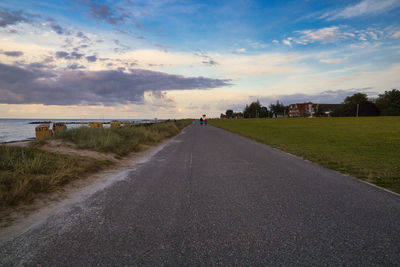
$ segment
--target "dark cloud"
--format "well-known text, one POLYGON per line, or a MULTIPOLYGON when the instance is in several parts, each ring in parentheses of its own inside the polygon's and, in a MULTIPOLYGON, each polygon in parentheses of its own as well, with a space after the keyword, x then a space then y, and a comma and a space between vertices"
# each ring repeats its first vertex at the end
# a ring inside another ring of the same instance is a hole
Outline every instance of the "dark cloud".
POLYGON ((119 46, 119 47, 114 49, 114 50, 116 53, 125 52, 129 50, 130 48, 131 50, 131 47, 123 44, 118 40, 116 39, 114 40, 113 40, 115 44, 119 46))
POLYGON ((84 41, 90 41, 90 39, 82 32, 77 32, 76 34, 76 38, 77 37, 84 41))
POLYGON ((68 65, 68 66, 67 68, 71 70, 81 69, 85 69, 86 68, 85 66, 74 63, 75 64, 68 65))
POLYGON ((207 53, 207 52, 200 50, 202 49, 197 49, 194 54, 195 55, 200 57, 204 59, 203 60, 202 63, 208 66, 212 66, 219 65, 219 63, 218 63, 211 58, 207 53))
POLYGON ((23 55, 24 53, 20 51, 0 51, 0 54, 3 54, 10 57, 19 57, 23 55))
POLYGON ((90 2, 89 14, 93 17, 97 19, 102 20, 114 25, 124 21, 128 16, 125 9, 120 8, 116 9, 112 9, 109 5, 105 4, 107 3, 90 2))
POLYGON ((89 62, 93 62, 97 61, 97 57, 94 55, 90 56, 86 56, 86 60, 89 62))
POLYGON ((202 61, 202 63, 209 66, 218 65, 220 65, 218 63, 210 58, 209 57, 208 61, 202 61))
POLYGON ((61 35, 65 34, 65 29, 58 24, 57 23, 54 23, 50 24, 51 29, 53 29, 56 33, 61 35))
POLYGON ((83 57, 85 55, 77 52, 73 52, 70 54, 71 58, 75 59, 79 59, 83 57))
POLYGON ((113 30, 126 34, 132 34, 132 24, 138 29, 143 29, 144 27, 135 19, 135 15, 129 10, 120 6, 112 5, 105 3, 94 2, 90 1, 89 4, 89 14, 90 16, 99 20, 104 21, 112 25, 125 25, 124 29, 117 27, 113 30))
POLYGON ((56 55, 56 58, 74 59, 80 59, 86 55, 76 52, 71 52, 71 53, 64 51, 57 51, 55 55, 56 55))
POLYGON ((9 25, 13 25, 17 24, 21 22, 26 22, 30 21, 26 18, 26 14, 24 14, 22 10, 13 11, 6 9, 0 9, 0 27, 5 27, 9 25))
POLYGON ((48 69, 49 67, 49 65, 39 62, 34 62, 29 64, 25 67, 32 69, 48 69))
POLYGON ((100 104, 111 105, 117 103, 143 103, 144 92, 153 92, 153 96, 157 96, 159 92, 170 90, 179 90, 210 89, 229 85, 230 80, 222 79, 214 79, 202 77, 187 77, 140 69, 130 70, 130 72, 124 72, 112 70, 96 71, 78 71, 74 70, 58 71, 51 69, 32 68, 28 66, 20 67, 2 64, 0 62, 0 103, 15 104, 26 104, 31 103, 51 105, 75 105, 90 104, 95 105, 100 104))
POLYGON ((67 58, 69 55, 69 53, 64 51, 57 51, 56 54, 56 58, 67 58))
POLYGON ((63 27, 59 25, 57 21, 52 18, 48 17, 50 18, 47 18, 46 25, 47 25, 55 32, 60 35, 70 35, 71 33, 70 31, 63 27))

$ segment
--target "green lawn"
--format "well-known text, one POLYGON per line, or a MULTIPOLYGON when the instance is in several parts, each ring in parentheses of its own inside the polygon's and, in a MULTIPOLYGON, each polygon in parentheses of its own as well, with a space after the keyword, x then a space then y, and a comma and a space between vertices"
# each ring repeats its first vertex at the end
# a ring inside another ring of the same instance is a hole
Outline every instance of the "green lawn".
POLYGON ((230 131, 304 158, 329 168, 337 170, 400 193, 400 117, 363 117, 359 118, 304 118, 282 119, 233 119, 209 120, 210 124, 230 131))

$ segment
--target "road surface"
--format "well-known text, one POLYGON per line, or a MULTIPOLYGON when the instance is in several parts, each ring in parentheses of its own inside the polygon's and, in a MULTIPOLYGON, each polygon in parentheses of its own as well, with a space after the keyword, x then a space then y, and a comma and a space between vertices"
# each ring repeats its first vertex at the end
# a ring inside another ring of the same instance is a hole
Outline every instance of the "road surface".
POLYGON ((55 213, 44 222, 24 233, 0 244, 0 266, 25 265, 58 266, 131 265, 242 265, 355 265, 359 266, 382 265, 400 265, 400 196, 393 194, 263 145, 211 126, 192 124, 147 162, 139 165, 124 178, 62 212, 55 213))

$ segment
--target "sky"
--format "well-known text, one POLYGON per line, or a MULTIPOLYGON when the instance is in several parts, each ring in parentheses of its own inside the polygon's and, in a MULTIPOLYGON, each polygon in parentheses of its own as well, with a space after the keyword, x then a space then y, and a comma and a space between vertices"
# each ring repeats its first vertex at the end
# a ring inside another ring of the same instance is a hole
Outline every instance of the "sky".
POLYGON ((262 1, 244 0, 214 1, 150 0, 90 1, 85 0, 49 1, 2 0, 0 4, 0 118, 72 118, 83 119, 196 118, 206 113, 208 117, 217 117, 228 109, 241 112, 246 105, 258 99, 265 106, 280 100, 286 105, 310 101, 317 103, 341 103, 345 97, 358 92, 365 93, 372 99, 387 90, 400 89, 400 0, 295 0, 291 1, 277 0, 262 1))

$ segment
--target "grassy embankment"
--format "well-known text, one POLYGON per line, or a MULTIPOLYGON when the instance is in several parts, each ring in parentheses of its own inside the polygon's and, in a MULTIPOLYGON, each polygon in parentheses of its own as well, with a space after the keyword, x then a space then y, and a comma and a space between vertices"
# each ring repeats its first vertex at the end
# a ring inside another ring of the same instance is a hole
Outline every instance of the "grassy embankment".
MULTIPOLYGON (((75 157, 47 152, 40 150, 40 145, 46 141, 33 142, 35 143, 29 147, 16 147, 0 145, 0 209, 10 205, 14 205, 23 202, 29 202, 34 199, 38 193, 48 192, 56 190, 61 186, 73 180, 83 177, 89 173, 97 171, 108 167, 113 164, 108 161, 101 161, 92 159, 85 157, 75 157)), ((60 139, 72 142, 76 144, 77 148, 113 153, 119 156, 123 156, 133 151, 138 151, 142 149, 144 145, 151 145, 178 134, 180 130, 191 123, 191 120, 180 120, 176 122, 168 122, 144 126, 130 126, 118 128, 92 129, 85 127, 73 129, 57 134, 54 138, 60 139)))
POLYGON ((74 143, 78 148, 83 149, 96 150, 94 151, 114 153, 119 156, 124 156, 133 151, 139 151, 145 145, 152 145, 161 141, 166 138, 172 137, 179 133, 181 129, 193 122, 190 120, 179 120, 175 122, 165 122, 144 126, 127 125, 120 128, 102 128, 98 129, 85 127, 77 128, 58 133, 55 137, 56 139, 60 139, 74 143))
POLYGON ((400 117, 363 117, 359 118, 318 118, 310 119, 306 118, 286 119, 251 119, 229 120, 209 120, 210 124, 239 134, 252 139, 317 163, 328 168, 334 169, 400 193, 400 117))

